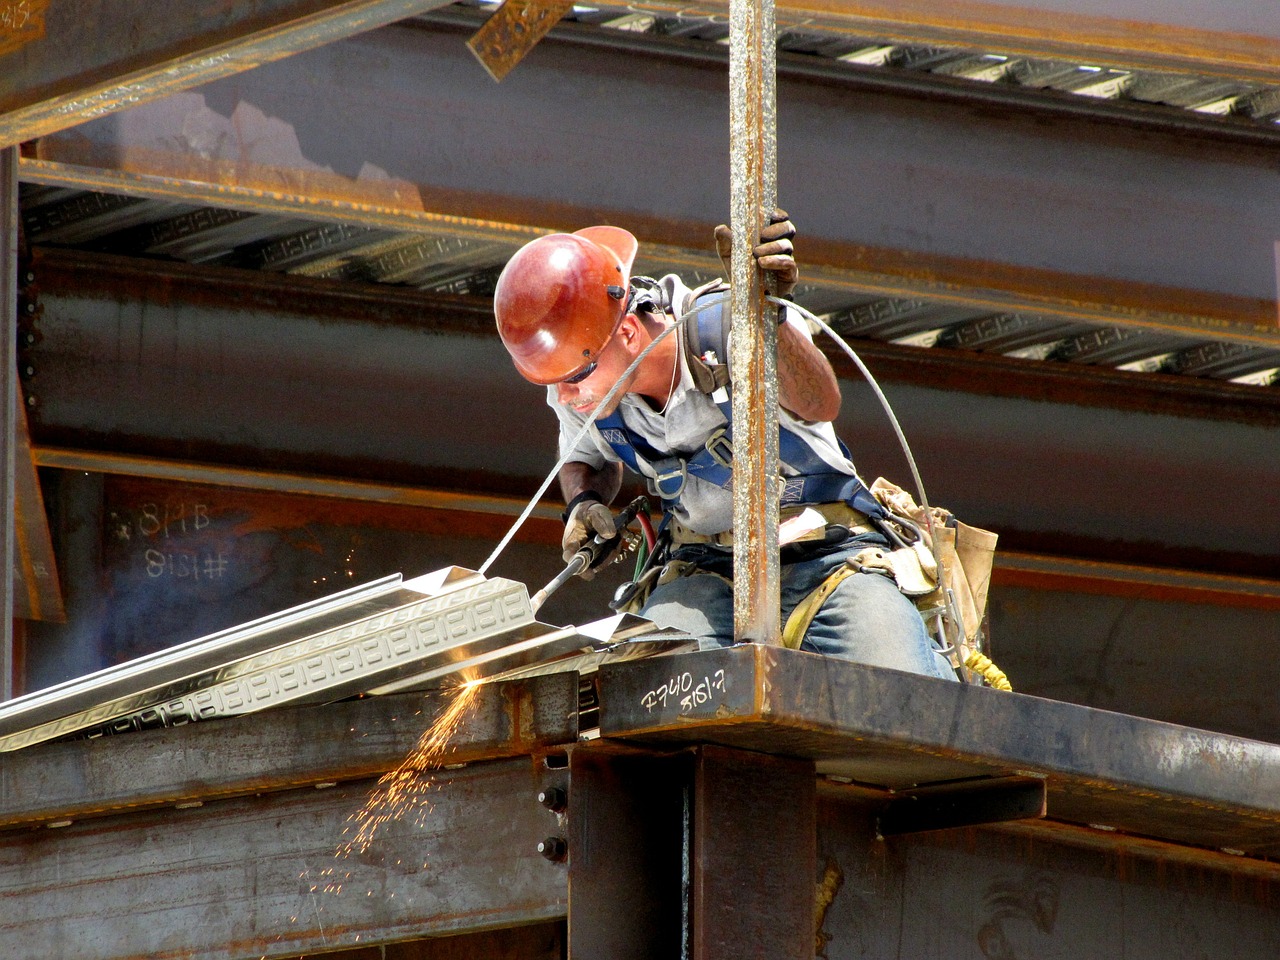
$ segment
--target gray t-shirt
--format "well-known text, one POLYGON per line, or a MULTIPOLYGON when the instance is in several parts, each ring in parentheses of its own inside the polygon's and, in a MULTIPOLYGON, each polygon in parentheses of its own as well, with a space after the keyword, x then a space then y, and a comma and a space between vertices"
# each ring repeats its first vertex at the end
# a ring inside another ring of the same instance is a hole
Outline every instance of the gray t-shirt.
MULTIPOLYGON (((680 350, 678 381, 664 410, 655 410, 644 397, 627 393, 617 408, 626 426, 661 454, 691 457, 703 448, 708 437, 727 423, 715 400, 724 399, 702 393, 694 383, 680 350)), ((733 509, 731 490, 690 475, 675 509, 676 518, 697 533, 712 535, 732 529, 733 509)), ((568 459, 599 469, 607 462, 622 462, 594 424, 575 446, 570 446, 588 418, 557 401, 555 386, 548 387, 547 401, 560 421, 559 445, 561 458, 572 451, 568 459)), ((779 422, 804 440, 830 471, 856 476, 854 464, 842 454, 833 426, 828 422, 813 423, 797 419, 780 406, 779 422)), ((672 292, 672 303, 684 303, 689 290, 672 275, 660 281, 672 292)), ((653 496, 659 498, 652 481, 657 472, 642 458, 638 463, 653 496)), ((808 327, 792 314, 788 320, 809 339, 808 327)), ((797 471, 781 464, 782 476, 796 475, 797 471)))

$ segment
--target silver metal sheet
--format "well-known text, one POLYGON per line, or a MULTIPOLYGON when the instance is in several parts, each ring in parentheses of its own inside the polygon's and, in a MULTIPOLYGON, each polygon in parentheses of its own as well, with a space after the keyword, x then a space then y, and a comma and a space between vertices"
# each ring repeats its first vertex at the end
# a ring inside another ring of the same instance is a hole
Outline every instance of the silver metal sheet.
POLYGON ((699 646, 697 638, 683 632, 659 627, 650 620, 631 614, 618 614, 577 628, 579 633, 597 639, 597 644, 592 648, 581 648, 559 657, 543 659, 529 666, 513 667, 488 679, 495 680, 512 680, 565 672, 574 672, 586 676, 596 673, 601 665, 633 661, 659 655, 695 651, 699 646))
POLYGON ((449 568, 403 583, 398 575, 295 608, 0 705, 0 750, 11 750, 63 736, 101 734, 248 713, 285 703, 324 702, 371 691, 386 692, 456 674, 461 679, 480 679, 500 671, 589 648, 594 640, 571 627, 557 628, 536 622, 524 584, 499 578, 489 579, 462 568, 449 568))

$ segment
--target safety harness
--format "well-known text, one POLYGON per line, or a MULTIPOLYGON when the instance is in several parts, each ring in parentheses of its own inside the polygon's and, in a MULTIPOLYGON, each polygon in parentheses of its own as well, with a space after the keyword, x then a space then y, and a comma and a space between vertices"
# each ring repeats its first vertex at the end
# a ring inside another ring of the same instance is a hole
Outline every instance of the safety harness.
MULTIPOLYGON (((654 471, 653 486, 668 513, 677 506, 690 476, 726 489, 732 481, 733 427, 727 360, 728 325, 725 321, 725 283, 716 281, 691 291, 681 346, 696 387, 711 397, 725 420, 724 426, 712 432, 701 448, 686 457, 662 454, 626 425, 619 408, 595 423, 604 441, 629 468, 641 475, 640 462, 647 463, 654 471)), ((834 471, 800 435, 779 422, 779 461, 796 475, 784 476, 779 506, 844 502, 874 520, 887 516, 859 477, 834 471)), ((666 307, 656 296, 650 302, 638 297, 634 302, 638 308, 649 302, 666 307)), ((837 441, 846 460, 851 457, 843 442, 837 441)))

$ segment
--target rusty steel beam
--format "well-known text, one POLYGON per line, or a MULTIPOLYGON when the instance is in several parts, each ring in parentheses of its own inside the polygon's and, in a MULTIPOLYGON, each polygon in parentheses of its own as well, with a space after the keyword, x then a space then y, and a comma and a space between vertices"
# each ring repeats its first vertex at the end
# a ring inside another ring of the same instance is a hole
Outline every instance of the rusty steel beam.
MULTIPOLYGON (((455 515, 458 523, 496 529, 490 518, 516 519, 527 504, 518 498, 414 485, 398 485, 276 470, 255 470, 211 463, 138 456, 118 452, 36 446, 30 453, 37 466, 55 469, 75 470, 245 489, 391 505, 416 507, 455 515)), ((542 542, 559 544, 562 533, 561 507, 547 502, 535 507, 525 530, 542 542)))
MULTIPOLYGON (((1280 28, 1270 10, 1245 0, 1171 4, 1153 0, 1121 0, 1115 3, 1074 3, 1069 0, 1024 0, 1000 4, 963 0, 942 7, 925 0, 777 0, 777 16, 780 27, 819 28, 860 37, 1046 57, 1132 68, 1158 69, 1270 82, 1280 79, 1280 28)), ((726 15, 730 0, 694 0, 678 3, 661 0, 641 0, 628 8, 664 16, 726 15)))
POLYGON ((14 613, 18 618, 65 622, 65 608, 49 523, 38 475, 35 454, 31 446, 25 407, 20 394, 17 400, 17 424, 15 440, 14 511, 16 561, 14 565, 14 613))
MULTIPOLYGON (((840 274, 854 288, 1054 315, 1231 342, 1276 345, 1274 241, 1270 213, 1280 192, 1274 161, 1280 138, 1272 131, 1127 121, 1112 106, 1095 110, 999 91, 1010 102, 988 111, 992 91, 885 75, 812 76, 783 68, 778 79, 781 199, 800 225, 804 264, 840 274)), ((601 220, 628 224, 646 241, 710 250, 710 226, 725 220, 729 193, 714 155, 670 183, 611 134, 620 110, 640 126, 669 128, 678 143, 716 142, 725 123, 722 58, 711 54, 665 57, 658 72, 631 47, 549 35, 521 65, 519 84, 473 83, 482 73, 449 27, 413 24, 352 38, 156 104, 143 106, 39 141, 38 158, 23 162, 25 180, 225 205, 428 231, 452 216, 494 232, 548 229, 601 220), (457 130, 457 137, 388 139, 390 103, 407 106, 426 128, 457 130), (607 91, 566 104, 555 95, 561 74, 608 76, 607 91), (576 159, 585 143, 605 144, 602 163, 577 171, 576 159), (335 138, 324 103, 340 107, 352 136, 335 138), (674 117, 659 106, 675 97, 683 107, 674 117), (512 149, 515 141, 538 145, 537 151, 512 149), (331 77, 354 77, 337 91, 331 77), (194 143, 182 130, 206 131, 194 143)))
POLYGON ((42 0, 6 0, 0 7, 0 55, 5 67, 0 73, 0 145, 13 145, 90 119, 259 66, 290 55, 442 6, 442 0, 267 0, 249 5, 190 0, 168 4, 164 17, 157 18, 151 6, 131 0, 106 0, 88 13, 78 5, 42 0))
MULTIPOLYGON (((250 719, 239 718, 30 747, 0 757, 0 828, 100 817, 137 809, 196 804, 237 796, 366 779, 393 769, 411 752, 423 734, 451 702, 450 694, 436 690, 346 701, 325 706, 272 709, 250 719)), ((485 686, 451 738, 445 762, 457 764, 529 754, 576 740, 578 684, 575 674, 552 675, 485 686)))
POLYGON ((368 849, 348 848, 374 782, 356 781, 321 790, 306 788, 0 834, 0 892, 7 906, 0 927, 0 948, 10 960, 33 960, 51 955, 89 960, 123 960, 140 957, 228 960, 295 957, 426 936, 451 935, 558 920, 566 916, 566 867, 541 857, 536 846, 557 824, 557 817, 535 799, 557 772, 525 756, 442 771, 401 818, 386 822, 368 849))
POLYGON ((1275 865, 1230 855, 1170 849, 1139 838, 1118 839, 1104 830, 1068 832, 1043 821, 996 829, 964 829, 881 839, 875 835, 868 806, 842 792, 825 791, 819 796, 815 955, 821 957, 880 956, 1022 958, 1060 955, 1093 958, 1122 956, 1139 960, 1195 956, 1266 960, 1280 951, 1280 916, 1274 905, 1280 882, 1275 865), (1093 841, 1075 845, 1088 831, 1093 841))
POLYGON ((0 500, 6 505, 0 521, 0 675, 0 700, 11 699, 14 689, 14 578, 17 528, 13 508, 17 487, 16 483, 18 426, 17 407, 21 393, 17 373, 18 224, 18 149, 0 147, 0 500))
POLYGON ((814 900, 812 893, 816 856, 816 816, 814 767, 811 761, 705 745, 698 747, 693 781, 690 894, 693 937, 692 960, 733 960, 744 957, 767 957, 771 960, 807 960, 814 955, 814 900))
POLYGON ((482 27, 467 41, 467 45, 495 81, 501 81, 519 62, 573 6, 573 0, 504 0, 500 7, 487 19, 482 27))
POLYGON ((1127 832, 1197 847, 1236 850, 1262 860, 1280 853, 1280 746, 1053 701, 899 673, 799 652, 752 645, 685 655, 673 663, 641 663, 603 668, 600 675, 601 733, 606 737, 653 744, 709 743, 814 759, 820 773, 893 790, 957 780, 1015 775, 1045 781, 1049 818, 1113 830, 1120 847, 1127 832))
POLYGON ((730 0, 730 164, 730 223, 733 233, 730 270, 731 358, 736 380, 732 398, 735 455, 733 491, 734 637, 738 642, 781 643, 778 526, 779 522, 777 340, 776 324, 764 320, 776 313, 765 300, 769 291, 750 251, 777 202, 776 88, 776 43, 772 0, 730 0))
MULTIPOLYGON (((503 503, 522 500, 549 470, 553 440, 544 408, 529 401, 526 384, 501 360, 487 304, 404 291, 49 251, 38 260, 43 287, 31 420, 38 461, 48 467, 103 470, 356 496, 450 506, 442 500, 364 486, 371 477, 379 484, 468 490, 482 499, 457 503, 473 525, 490 512, 496 530, 503 503), (307 479, 325 475, 357 482, 355 488, 307 479), (221 364, 206 363, 213 344, 220 344, 221 364), (239 478, 217 472, 216 466, 241 470, 239 478)), ((1272 449, 1280 408, 1272 390, 931 349, 860 343, 857 348, 886 389, 913 445, 934 499, 967 520, 1002 532, 1002 544, 1023 550, 1262 577, 1280 539, 1280 517, 1237 510, 1233 501, 1201 494, 1223 483, 1258 490, 1280 482, 1272 449), (998 495, 1013 481, 1021 496, 998 495)), ((846 398, 838 427, 864 471, 900 477, 902 455, 848 360, 834 359, 846 398)))
MULTIPOLYGON (((35 463, 41 467, 204 484, 420 508, 448 516, 447 525, 477 528, 477 515, 516 518, 526 505, 518 499, 412 486, 401 486, 162 459, 88 450, 37 447, 31 451, 35 463)), ((1003 549, 997 553, 992 584, 1001 587, 1025 587, 1037 590, 1105 595, 1280 611, 1280 581, 1270 578, 1196 572, 1169 567, 1079 559, 1003 549)), ((549 504, 536 506, 523 531, 526 540, 551 546, 560 543, 559 507, 549 504)))
POLYGON ((569 954, 576 960, 647 960, 654 957, 689 957, 688 885, 693 867, 687 855, 694 758, 691 752, 657 753, 625 748, 606 742, 590 742, 570 752, 566 832, 570 899, 569 954))
MULTIPOLYGON (((241 468, 98 451, 40 447, 30 452, 35 463, 42 467, 203 484, 420 508, 450 517, 447 524, 477 528, 479 515, 515 519, 526 505, 518 499, 415 486, 402 486, 241 468)), ((1080 592, 1280 611, 1280 580, 1197 572, 1168 567, 1087 560, 1002 549, 996 555, 993 584, 1063 592, 1080 592)), ((553 546, 560 542, 559 507, 549 504, 537 505, 523 531, 526 540, 553 546)))
MULTIPOLYGON (((807 237, 804 247, 806 285, 855 294, 871 293, 889 300, 926 298, 934 303, 992 313, 1026 313, 1060 320, 1208 340, 1245 347, 1280 348, 1280 328, 1272 321, 1273 305, 1259 300, 1216 296, 1155 284, 1137 285, 1096 277, 1084 281, 1057 271, 1016 269, 956 258, 926 257, 904 251, 852 246, 807 237)), ((19 158, 22 182, 185 204, 199 203, 215 209, 304 217, 340 230, 384 229, 497 243, 514 248, 550 229, 423 210, 416 204, 406 207, 377 186, 325 184, 305 193, 289 194, 250 184, 245 176, 227 173, 236 183, 206 183, 175 176, 118 171, 53 160, 19 158)), ((715 274, 720 270, 712 255, 694 248, 671 245, 674 238, 694 242, 691 230, 678 237, 638 226, 636 230, 659 262, 715 274)), ((512 211, 553 223, 546 211, 512 211)), ((552 216, 584 217, 563 211, 552 216)))

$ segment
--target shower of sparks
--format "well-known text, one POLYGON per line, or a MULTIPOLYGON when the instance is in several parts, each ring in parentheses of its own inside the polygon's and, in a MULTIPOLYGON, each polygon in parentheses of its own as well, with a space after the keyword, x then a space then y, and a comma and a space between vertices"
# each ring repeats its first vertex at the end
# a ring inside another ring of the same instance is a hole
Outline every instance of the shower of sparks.
MULTIPOLYGON (((340 844, 335 855, 343 859, 353 853, 364 854, 385 825, 413 813, 418 826, 433 807, 427 797, 428 790, 439 789, 434 775, 453 748, 451 741, 475 704, 480 682, 466 682, 451 690, 448 704, 407 757, 394 769, 381 777, 361 810, 350 817, 345 835, 349 835, 352 823, 357 825, 354 834, 340 844)), ((328 892, 340 892, 341 882, 336 876, 325 886, 328 892)))

